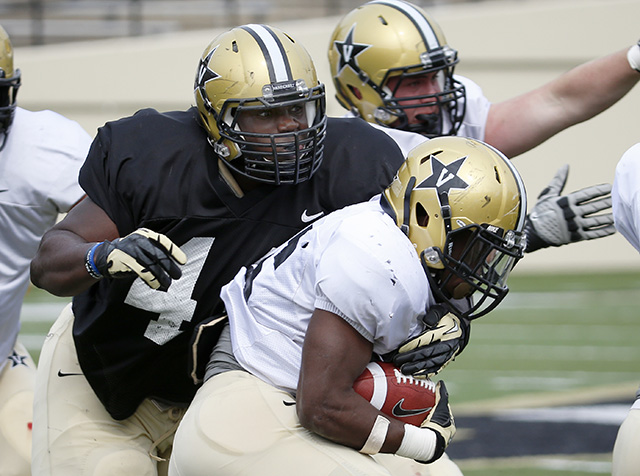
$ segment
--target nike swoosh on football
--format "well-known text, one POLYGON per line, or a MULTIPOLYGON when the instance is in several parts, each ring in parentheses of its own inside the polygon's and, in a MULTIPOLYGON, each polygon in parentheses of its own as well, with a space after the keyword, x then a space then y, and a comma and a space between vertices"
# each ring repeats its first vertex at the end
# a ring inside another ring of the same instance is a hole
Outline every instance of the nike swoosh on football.
POLYGON ((76 376, 84 375, 81 373, 71 373, 63 372, 60 370, 58 370, 58 377, 76 376))
POLYGON ((422 409, 405 409, 401 406, 405 399, 403 398, 395 404, 392 410, 392 415, 398 417, 404 417, 418 415, 429 411, 434 407, 430 407, 422 409))
POLYGON ((305 209, 302 214, 301 216, 301 220, 306 223, 310 222, 320 217, 324 214, 324 210, 312 215, 308 215, 307 213, 307 209, 305 209))

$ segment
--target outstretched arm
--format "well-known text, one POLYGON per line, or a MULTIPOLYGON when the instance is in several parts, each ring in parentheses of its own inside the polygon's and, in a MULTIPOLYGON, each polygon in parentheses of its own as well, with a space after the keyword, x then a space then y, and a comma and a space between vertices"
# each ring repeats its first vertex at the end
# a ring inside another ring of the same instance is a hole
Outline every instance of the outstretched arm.
POLYGON ((631 62, 640 69, 640 45, 634 45, 631 50, 625 49, 612 54, 580 65, 539 88, 491 106, 486 125, 485 141, 502 151, 507 157, 512 158, 527 151, 540 144, 559 132, 571 126, 589 119, 609 108, 627 94, 640 79, 640 72, 632 67, 631 62))

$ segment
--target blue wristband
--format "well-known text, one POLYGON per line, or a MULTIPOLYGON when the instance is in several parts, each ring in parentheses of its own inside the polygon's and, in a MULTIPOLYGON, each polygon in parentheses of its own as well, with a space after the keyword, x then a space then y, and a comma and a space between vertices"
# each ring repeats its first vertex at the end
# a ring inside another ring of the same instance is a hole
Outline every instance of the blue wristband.
POLYGON ((101 242, 96 244, 88 250, 85 259, 85 267, 89 275, 95 279, 100 280, 103 276, 99 271, 96 266, 94 260, 94 256, 96 248, 105 242, 101 242))

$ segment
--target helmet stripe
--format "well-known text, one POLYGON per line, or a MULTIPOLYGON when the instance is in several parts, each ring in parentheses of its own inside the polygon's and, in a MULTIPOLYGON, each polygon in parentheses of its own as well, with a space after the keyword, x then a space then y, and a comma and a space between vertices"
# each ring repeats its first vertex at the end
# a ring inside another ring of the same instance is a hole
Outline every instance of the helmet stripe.
POLYGON ((273 30, 263 25, 253 24, 242 26, 242 28, 252 35, 260 47, 265 58, 269 72, 270 78, 272 83, 293 80, 292 76, 291 67, 283 45, 273 30))
POLYGON ((368 3, 385 5, 398 10, 405 14, 416 27, 420 33, 426 46, 428 51, 431 51, 441 47, 437 37, 430 23, 421 12, 408 3, 396 0, 375 0, 368 3))

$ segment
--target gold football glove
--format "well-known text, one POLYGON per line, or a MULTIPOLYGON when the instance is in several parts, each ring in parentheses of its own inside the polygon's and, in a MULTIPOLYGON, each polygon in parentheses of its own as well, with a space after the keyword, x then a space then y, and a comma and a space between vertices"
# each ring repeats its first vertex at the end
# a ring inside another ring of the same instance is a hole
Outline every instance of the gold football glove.
POLYGON ((88 251, 85 264, 90 275, 98 279, 102 277, 117 278, 123 278, 138 275, 150 288, 166 291, 173 279, 178 279, 182 276, 178 264, 185 265, 187 258, 183 251, 172 242, 167 236, 145 228, 141 228, 124 237, 111 241, 105 241, 94 246, 88 251))
POLYGON ((464 318, 459 318, 442 305, 436 305, 431 307, 423 319, 427 326, 427 330, 402 344, 393 358, 393 363, 399 367, 404 374, 416 377, 431 377, 437 374, 460 354, 468 342, 470 331, 469 321, 464 318))
POLYGON ((424 428, 430 429, 436 433, 437 441, 436 447, 433 458, 427 462, 434 461, 441 457, 450 442, 456 433, 455 421, 449 405, 448 394, 446 387, 443 381, 439 381, 436 386, 436 397, 434 406, 420 426, 424 428))

